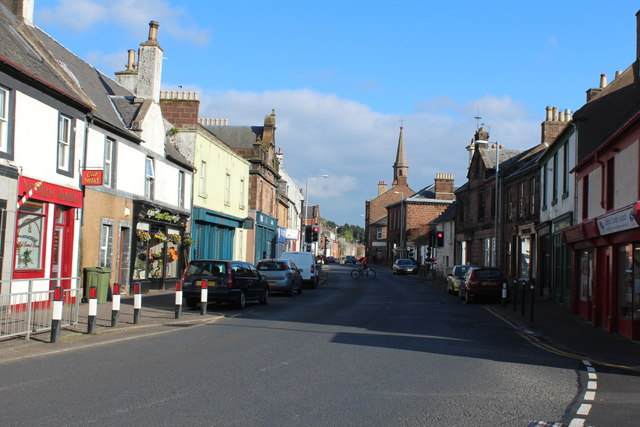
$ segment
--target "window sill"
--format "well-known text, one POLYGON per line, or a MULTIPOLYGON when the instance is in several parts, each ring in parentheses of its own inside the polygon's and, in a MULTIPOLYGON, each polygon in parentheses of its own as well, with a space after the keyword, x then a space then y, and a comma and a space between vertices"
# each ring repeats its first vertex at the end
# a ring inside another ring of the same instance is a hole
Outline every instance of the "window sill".
POLYGON ((551 203, 551 206, 555 206, 557 203, 558 202, 557 199, 553 199, 551 203))
POLYGON ((562 198, 563 200, 568 198, 569 196, 569 192, 567 191, 568 192, 564 192, 562 196, 562 198))
POLYGON ((207 199, 206 198, 208 197, 206 193, 200 193, 197 195, 201 198, 207 199))

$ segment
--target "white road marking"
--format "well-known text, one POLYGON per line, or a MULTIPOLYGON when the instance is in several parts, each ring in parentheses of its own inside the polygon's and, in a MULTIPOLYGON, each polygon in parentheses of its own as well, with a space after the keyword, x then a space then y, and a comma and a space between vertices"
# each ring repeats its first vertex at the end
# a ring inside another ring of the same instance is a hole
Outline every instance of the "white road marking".
POLYGON ((581 404, 581 405, 577 411, 577 415, 588 416, 591 409, 592 404, 581 404))

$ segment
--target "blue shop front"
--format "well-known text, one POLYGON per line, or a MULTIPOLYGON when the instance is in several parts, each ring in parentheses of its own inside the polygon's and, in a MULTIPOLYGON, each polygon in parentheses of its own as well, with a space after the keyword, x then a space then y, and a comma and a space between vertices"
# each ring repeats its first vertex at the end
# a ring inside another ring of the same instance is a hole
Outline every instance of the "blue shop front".
POLYGON ((192 219, 192 234, 195 241, 192 247, 191 257, 195 259, 209 259, 232 260, 234 257, 234 250, 235 232, 236 228, 242 228, 244 219, 198 207, 194 207, 192 219))
POLYGON ((277 232, 278 228, 276 219, 259 211, 256 211, 255 232, 254 263, 256 263, 262 259, 273 258, 276 256, 277 232))

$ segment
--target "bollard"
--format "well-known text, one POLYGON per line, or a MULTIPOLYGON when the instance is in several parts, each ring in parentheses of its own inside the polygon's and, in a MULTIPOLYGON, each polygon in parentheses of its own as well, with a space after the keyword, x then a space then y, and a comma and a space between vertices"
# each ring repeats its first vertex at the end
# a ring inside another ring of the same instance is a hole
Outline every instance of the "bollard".
POLYGON ((175 308, 175 319, 179 319, 181 317, 182 311, 182 293, 183 295, 182 288, 182 284, 180 281, 176 283, 175 308))
POLYGON ((97 290, 96 286, 91 286, 89 289, 89 300, 88 323, 88 329, 87 334, 95 334, 96 325, 97 309, 97 290))
POLYGON ((507 302, 507 281, 503 282, 502 293, 501 298, 502 296, 502 306, 506 306, 507 302))
POLYGON ((120 308, 120 302, 121 298, 120 291, 120 286, 118 283, 114 283, 113 286, 112 309, 111 323, 111 327, 118 327, 118 320, 120 308))
POLYGON ((208 293, 207 289, 208 287, 208 282, 206 281, 201 281, 201 302, 200 313, 201 315, 205 315, 207 311, 207 307, 208 293))
POLYGON ((54 287, 53 300, 52 316, 51 329, 51 334, 50 343, 56 343, 59 341, 63 308, 63 288, 59 286, 54 287))
POLYGON ((136 324, 140 323, 141 317, 141 300, 142 300, 140 284, 134 284, 134 324, 136 324))

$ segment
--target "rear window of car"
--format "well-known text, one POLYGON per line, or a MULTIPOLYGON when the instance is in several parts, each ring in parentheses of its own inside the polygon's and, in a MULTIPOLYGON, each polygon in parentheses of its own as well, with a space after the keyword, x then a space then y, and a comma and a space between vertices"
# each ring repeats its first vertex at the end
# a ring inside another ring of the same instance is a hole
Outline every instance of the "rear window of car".
POLYGON ((260 271, 278 271, 287 270, 287 266, 286 263, 282 262, 270 261, 272 262, 261 262, 257 265, 257 269, 260 271))
POLYGON ((480 269, 475 271, 474 276, 477 279, 495 279, 499 278, 503 275, 502 274, 500 270, 484 269, 480 269))
POLYGON ((225 263, 218 262, 204 261, 191 261, 188 266, 186 272, 187 275, 205 277, 224 276, 227 271, 225 263))

